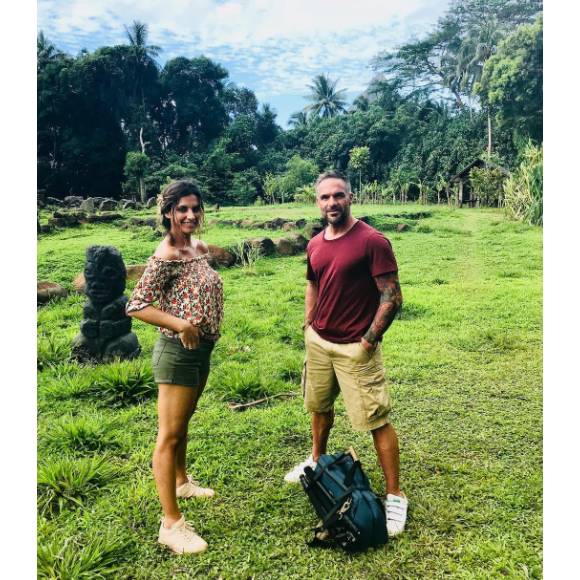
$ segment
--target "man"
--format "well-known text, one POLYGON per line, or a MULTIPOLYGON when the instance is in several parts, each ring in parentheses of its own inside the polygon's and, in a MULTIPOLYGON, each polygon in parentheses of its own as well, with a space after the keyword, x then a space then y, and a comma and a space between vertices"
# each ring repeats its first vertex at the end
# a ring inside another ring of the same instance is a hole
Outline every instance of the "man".
POLYGON ((399 452, 397 435, 388 417, 391 406, 382 358, 381 339, 401 307, 403 300, 398 278, 398 268, 390 243, 380 232, 353 217, 349 211, 354 198, 347 177, 340 172, 329 171, 320 175, 316 182, 317 204, 329 227, 310 241, 307 250, 307 285, 305 301, 305 335, 306 357, 302 385, 306 410, 311 412, 313 447, 311 456, 285 476, 286 482, 298 482, 306 464, 314 468, 320 455, 326 453, 328 439, 334 420, 334 401, 341 390, 352 427, 357 431, 371 431, 378 458, 386 478, 386 501, 387 527, 390 537, 403 532, 407 513, 407 499, 399 488, 399 452))

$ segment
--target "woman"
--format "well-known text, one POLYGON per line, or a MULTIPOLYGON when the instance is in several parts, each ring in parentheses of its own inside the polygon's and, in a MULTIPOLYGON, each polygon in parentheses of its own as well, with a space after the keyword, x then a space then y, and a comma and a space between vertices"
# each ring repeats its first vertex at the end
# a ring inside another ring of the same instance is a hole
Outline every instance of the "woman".
POLYGON ((215 494, 213 490, 199 487, 186 472, 186 453, 188 424, 208 379, 211 353, 218 338, 223 312, 223 290, 221 278, 207 263, 208 247, 206 243, 191 237, 203 225, 204 207, 200 189, 192 181, 174 181, 163 190, 158 201, 158 212, 167 235, 149 259, 146 268, 127 305, 127 315, 159 327, 161 333, 154 348, 152 363, 154 376, 159 388, 158 412, 159 430, 153 458, 153 471, 163 513, 158 541, 175 553, 197 553, 207 549, 207 543, 194 532, 190 522, 185 521, 177 503, 177 497, 209 497, 215 494))

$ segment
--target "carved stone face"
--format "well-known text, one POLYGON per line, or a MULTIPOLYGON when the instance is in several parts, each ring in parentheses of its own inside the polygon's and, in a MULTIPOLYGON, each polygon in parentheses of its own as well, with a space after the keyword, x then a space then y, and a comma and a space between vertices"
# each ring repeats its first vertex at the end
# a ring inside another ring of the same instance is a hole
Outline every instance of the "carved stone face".
POLYGON ((113 246, 96 246, 87 246, 86 255, 86 261, 84 270, 85 282, 85 292, 92 302, 98 304, 104 304, 110 302, 123 293, 125 289, 126 279, 126 269, 119 251, 113 246))

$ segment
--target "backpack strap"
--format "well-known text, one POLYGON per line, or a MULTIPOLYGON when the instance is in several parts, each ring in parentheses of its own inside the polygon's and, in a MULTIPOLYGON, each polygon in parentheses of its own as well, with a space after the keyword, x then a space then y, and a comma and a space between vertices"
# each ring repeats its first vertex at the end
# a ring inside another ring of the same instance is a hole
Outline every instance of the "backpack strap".
POLYGON ((345 459, 346 454, 343 452, 336 455, 334 461, 328 463, 324 466, 319 468, 318 465, 314 476, 313 481, 317 481, 326 471, 326 470, 345 459))
POLYGON ((344 485, 348 488, 350 488, 353 482, 355 476, 358 469, 362 469, 361 465, 360 460, 356 459, 346 475, 344 481, 344 485))

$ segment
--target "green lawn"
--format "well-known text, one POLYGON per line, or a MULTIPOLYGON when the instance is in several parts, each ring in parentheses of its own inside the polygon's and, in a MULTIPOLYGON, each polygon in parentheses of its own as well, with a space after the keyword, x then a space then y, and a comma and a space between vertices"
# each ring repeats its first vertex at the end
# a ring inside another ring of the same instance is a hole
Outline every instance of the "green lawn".
MULTIPOLYGON (((76 295, 39 309, 38 451, 41 468, 39 531, 41 578, 79 578, 79 570, 128 579, 318 579, 322 580, 542 578, 542 229, 506 220, 500 211, 411 206, 358 206, 352 213, 372 216, 387 229, 394 223, 385 214, 411 214, 393 219, 411 225, 404 233, 387 232, 398 260, 404 299, 403 313, 387 333, 383 348, 394 407, 392 418, 401 442, 401 487, 411 501, 407 532, 381 548, 358 554, 308 548, 306 544, 317 519, 302 488, 283 483, 284 473, 310 453, 309 421, 300 397, 275 399, 272 403, 242 412, 230 411, 225 402, 288 391, 300 392, 305 256, 262 258, 255 274, 238 268, 222 271, 226 304, 222 340, 217 344, 208 389, 190 426, 189 461, 193 477, 217 490, 217 497, 204 501, 182 501, 183 512, 210 546, 202 555, 174 557, 156 545, 160 511, 150 467, 156 432, 155 390, 151 388, 150 357, 157 330, 137 321, 134 326, 144 350, 137 363, 83 368, 67 360, 66 346, 78 331, 83 299, 76 295), (69 482, 67 490, 57 483, 64 478, 69 482), (415 214, 426 211, 431 215, 419 219, 415 214)), ((97 243, 118 246, 126 263, 143 263, 158 243, 150 228, 121 229, 112 225, 84 226, 39 237, 38 279, 53 280, 68 286, 83 266, 85 246, 97 243)), ((331 453, 355 446, 376 492, 383 494, 382 474, 369 435, 351 432, 341 399, 329 448, 331 453)), ((207 219, 316 218, 315 206, 226 208, 207 219)), ((226 246, 245 237, 284 234, 215 226, 203 236, 208 242, 226 246)))

